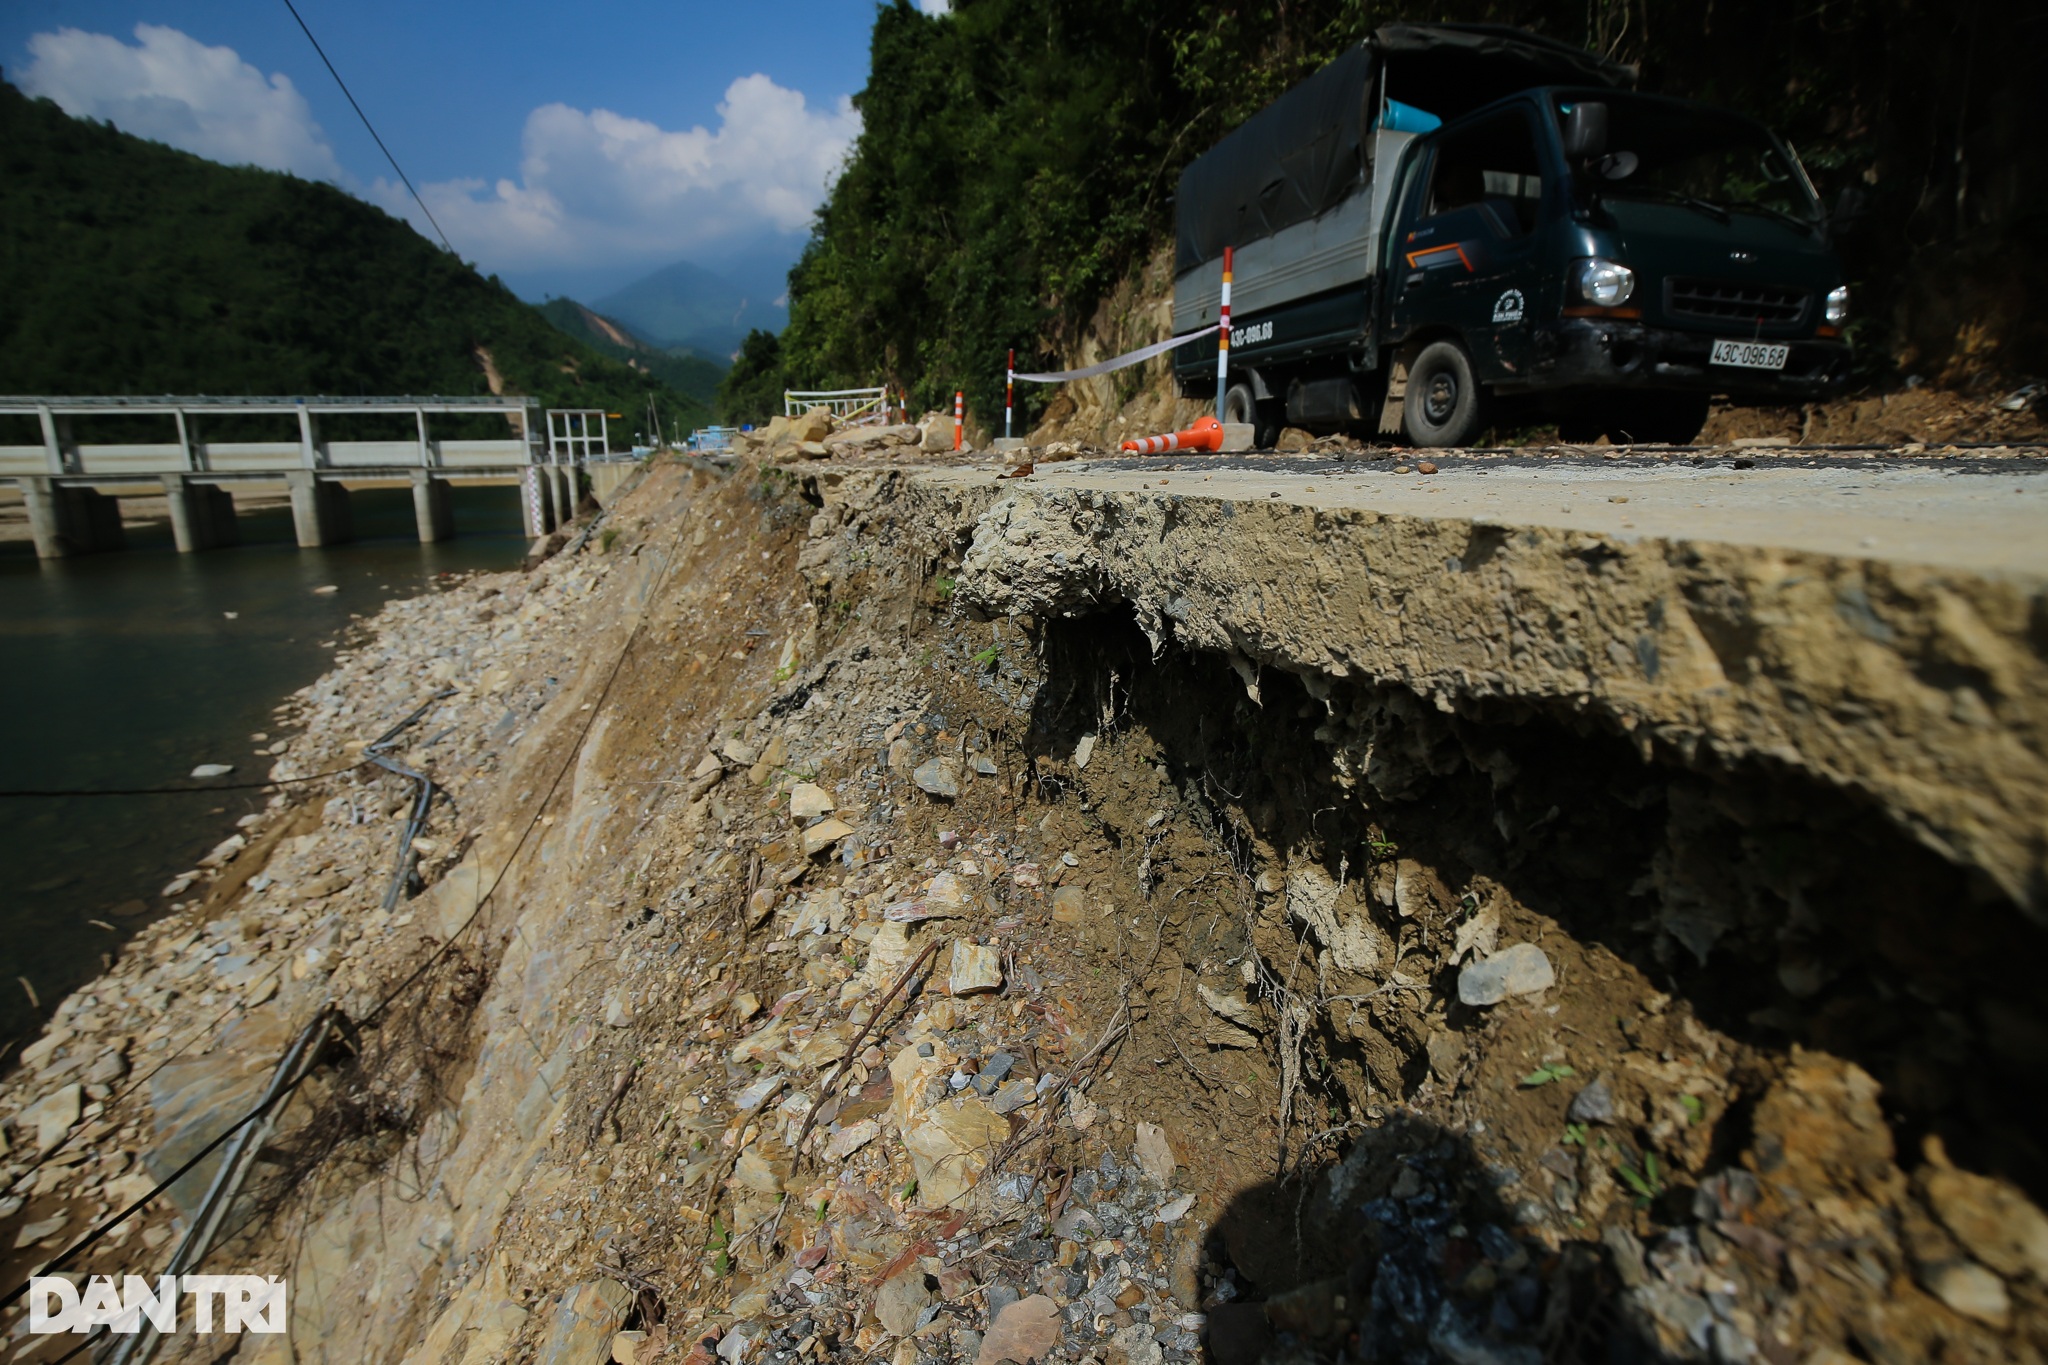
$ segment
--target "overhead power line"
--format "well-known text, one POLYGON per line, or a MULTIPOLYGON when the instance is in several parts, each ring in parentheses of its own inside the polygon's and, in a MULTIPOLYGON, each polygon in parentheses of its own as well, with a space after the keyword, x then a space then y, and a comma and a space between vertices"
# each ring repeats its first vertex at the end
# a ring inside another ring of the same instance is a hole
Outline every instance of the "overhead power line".
POLYGON ((374 141, 452 255, 457 253, 418 192, 376 130, 291 0, 284 0, 285 5, 299 25, 374 141))

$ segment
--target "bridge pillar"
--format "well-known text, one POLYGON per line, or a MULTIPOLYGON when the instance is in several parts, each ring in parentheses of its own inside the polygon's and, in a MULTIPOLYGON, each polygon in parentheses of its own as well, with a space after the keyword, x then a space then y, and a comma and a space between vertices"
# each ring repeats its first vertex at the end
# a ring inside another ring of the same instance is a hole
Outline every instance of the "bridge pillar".
POLYGON ((572 465, 550 466, 557 523, 566 523, 574 518, 580 506, 578 482, 578 470, 572 465))
POLYGON ((34 544, 39 558, 54 558, 123 548, 125 541, 118 500, 89 487, 67 487, 51 480, 33 478, 20 480, 34 544))
POLYGON ((420 543, 431 543, 452 538, 454 531, 449 482, 435 477, 425 468, 411 471, 412 490, 420 543))
POLYGON ((312 471, 293 471, 286 474, 292 508, 297 542, 301 548, 313 548, 342 543, 352 538, 352 521, 347 490, 341 484, 321 481, 312 471))
POLYGON ((179 553, 189 553, 238 543, 238 532, 232 495, 226 489, 214 484, 193 481, 181 475, 164 475, 163 480, 176 547, 179 553))

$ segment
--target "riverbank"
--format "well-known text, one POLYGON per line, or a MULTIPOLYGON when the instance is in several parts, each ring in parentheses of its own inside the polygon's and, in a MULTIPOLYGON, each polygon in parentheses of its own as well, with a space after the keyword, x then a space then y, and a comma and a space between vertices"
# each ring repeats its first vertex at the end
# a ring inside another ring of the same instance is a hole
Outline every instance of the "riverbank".
POLYGON ((101 797, 9 796, 0 823, 0 861, 9 871, 8 895, 0 898, 0 932, 10 944, 0 997, 0 1059, 33 1037, 59 999, 103 970, 102 953, 118 954, 128 933, 167 907, 157 892, 232 829, 236 818, 261 812, 264 793, 231 788, 261 775, 289 741, 277 728, 271 711, 287 694, 321 675, 358 625, 394 598, 432 590, 445 576, 518 565, 526 550, 516 489, 458 490, 459 536, 430 546, 417 543, 407 489, 369 490, 355 494, 358 540, 313 551, 295 547, 289 510, 281 506, 242 517, 243 544, 192 555, 176 554, 167 525, 131 524, 126 551, 42 562, 25 542, 0 546, 0 698, 13 723, 0 755, 0 792, 125 791, 204 787, 187 776, 200 763, 233 767, 211 793, 101 797))
MULTIPOLYGON (((421 896, 379 910, 405 792, 366 772, 278 801, 193 904, 66 1008, 2 1095, 14 1182, 54 1143, 2 1234, 45 1256, 243 1111, 298 1024, 331 998, 361 1027, 295 1099, 244 1229, 208 1265, 288 1277, 296 1360, 809 1361, 997 1359, 1163 1365, 1428 1350, 1457 1359, 1995 1357, 2048 1329, 2036 1132, 2041 931, 2019 899, 2040 856, 2010 798, 2038 789, 2039 664, 2025 645, 2038 574, 1861 561, 1837 552, 1636 533, 1430 514, 1427 485, 1325 459, 1076 466, 1013 482, 965 461, 774 461, 757 451, 730 475, 661 464, 580 552, 388 607, 337 670, 294 701, 284 776, 335 766, 445 687, 399 747, 450 792, 426 830, 421 896), (1913 667, 1923 652, 1967 649, 1999 689, 1913 667), (1969 801, 1971 765, 2003 764, 2004 806, 1969 801)), ((1629 478, 1728 501, 1722 472, 1591 467, 1572 486, 1629 478)), ((176 1209, 161 1204, 92 1268, 150 1270, 176 1209)), ((286 1359, 281 1343, 252 1338, 236 1359, 286 1359)))
MULTIPOLYGON (((362 1014, 371 982, 356 958, 381 959, 413 915, 379 910, 397 852, 393 811, 405 809, 410 788, 377 768, 359 768, 364 742, 424 704, 396 752, 433 771, 444 792, 417 852, 419 877, 430 884, 468 845, 458 812, 494 761, 495 745, 523 738, 521 724, 575 665, 580 625, 562 605, 586 578, 499 585, 505 574, 435 579, 421 596, 392 602, 333 657, 334 669, 276 709, 252 775, 294 784, 309 775, 344 768, 344 775, 313 787, 288 786, 235 824, 195 867, 170 879, 168 915, 134 935, 109 973, 63 1001, 41 1039, 23 1051, 7 1087, 16 1116, 0 1241, 9 1280, 168 1173, 250 1102, 294 1021, 333 994, 362 1014), (78 1119, 61 1149, 43 1141, 50 1111, 78 1119), (31 1091, 56 1105, 22 1119, 18 1097, 31 1091), (458 673, 471 683, 462 699, 437 696, 458 673)), ((175 1198, 114 1236, 115 1255, 132 1265, 135 1248, 161 1245, 177 1206, 188 1209, 204 1185, 204 1170, 174 1189, 175 1198)))

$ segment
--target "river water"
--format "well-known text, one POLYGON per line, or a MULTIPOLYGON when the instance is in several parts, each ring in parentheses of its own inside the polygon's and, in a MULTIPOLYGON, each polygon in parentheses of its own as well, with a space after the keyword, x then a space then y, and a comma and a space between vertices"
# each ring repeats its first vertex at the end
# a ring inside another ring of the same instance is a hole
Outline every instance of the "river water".
MULTIPOLYGON (((261 780, 273 760, 254 753, 279 701, 324 672, 351 619, 428 588, 437 574, 516 566, 525 550, 516 487, 454 489, 457 538, 430 546, 417 543, 409 489, 362 489, 351 494, 356 541, 326 550, 299 550, 287 508, 246 512, 238 520, 242 544, 194 555, 175 554, 167 524, 129 525, 127 550, 39 564, 27 543, 0 543, 0 793, 182 785, 200 762, 235 764, 225 782, 261 780)), ((219 794, 45 798, 0 795, 0 1049, 34 1029, 66 992, 94 976, 134 929, 165 910, 159 889, 231 831, 236 817, 264 807, 263 791, 224 791, 219 794)))

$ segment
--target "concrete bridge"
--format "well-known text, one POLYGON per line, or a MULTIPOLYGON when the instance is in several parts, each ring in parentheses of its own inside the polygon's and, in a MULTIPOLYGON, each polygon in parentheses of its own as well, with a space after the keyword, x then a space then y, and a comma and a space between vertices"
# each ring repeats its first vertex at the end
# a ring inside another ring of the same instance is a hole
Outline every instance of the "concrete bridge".
POLYGON ((289 493, 298 545, 309 548, 340 543, 352 537, 347 481, 410 481, 421 542, 446 539, 454 530, 449 491, 452 483, 519 483, 526 530, 540 536, 571 516, 586 489, 584 465, 602 460, 579 414, 553 413, 553 427, 575 436, 550 442, 538 403, 521 397, 17 397, 0 397, 0 417, 33 417, 41 428, 39 444, 0 444, 0 480, 22 490, 38 556, 46 558, 120 548, 125 543, 118 500, 105 490, 129 484, 159 488, 168 501, 176 548, 188 553, 236 542, 233 484, 283 482, 289 493), (156 419, 166 440, 124 443, 83 443, 73 434, 76 420, 117 416, 156 419), (322 432, 323 418, 366 415, 412 419, 413 435, 407 439, 328 440, 322 432), (296 426, 296 439, 209 441, 207 418, 284 417, 296 426), (432 434, 430 418, 481 414, 505 421, 505 437, 442 440, 432 434))

